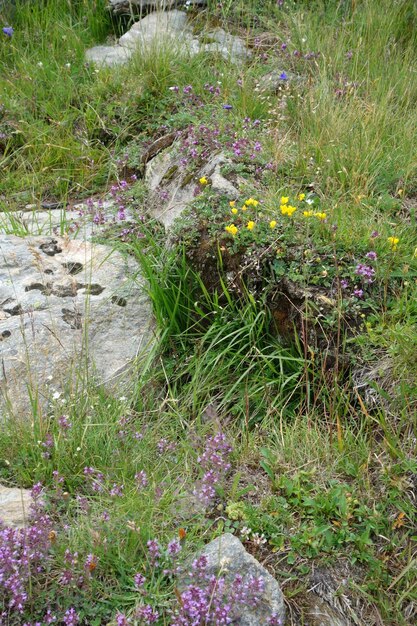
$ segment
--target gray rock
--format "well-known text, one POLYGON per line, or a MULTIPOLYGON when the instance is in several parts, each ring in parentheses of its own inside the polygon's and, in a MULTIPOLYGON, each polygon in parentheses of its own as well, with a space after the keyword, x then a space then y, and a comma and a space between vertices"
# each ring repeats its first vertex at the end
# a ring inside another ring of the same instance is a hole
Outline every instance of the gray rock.
POLYGON ((168 43, 175 48, 183 48, 187 41, 193 38, 191 29, 187 23, 187 16, 185 12, 175 10, 166 12, 159 11, 151 13, 133 25, 119 40, 119 45, 125 48, 144 51, 151 49, 153 45, 161 45, 163 41, 168 43))
POLYGON ((202 7, 207 5, 207 0, 108 0, 108 6, 111 11, 116 14, 123 14, 127 15, 138 14, 154 9, 165 10, 176 6, 195 7, 202 7))
MULTIPOLYGON (((205 555, 208 560, 208 573, 216 575, 220 574, 232 583, 237 574, 241 575, 245 578, 251 576, 263 578, 265 585, 265 592, 257 608, 247 607, 237 621, 240 626, 263 626, 268 624, 269 617, 274 612, 284 625, 285 613, 284 598, 278 583, 260 563, 246 551, 239 539, 232 534, 226 533, 209 543, 198 556, 205 555)), ((186 576, 180 582, 180 588, 184 588, 187 583, 186 576)))
POLYGON ((18 527, 25 527, 32 502, 29 489, 10 488, 0 485, 0 522, 7 526, 18 527))
POLYGON ((181 157, 175 145, 159 154, 147 164, 145 176, 148 187, 151 193, 150 212, 152 216, 162 222, 167 229, 171 226, 174 220, 179 217, 188 204, 194 199, 194 191, 198 183, 199 178, 204 176, 210 179, 211 189, 221 194, 226 194, 232 199, 237 198, 239 193, 235 186, 221 175, 221 166, 229 162, 223 154, 213 155, 210 159, 190 180, 184 174, 181 163, 181 157))
POLYGON ((15 415, 29 415, 31 398, 42 410, 53 396, 57 399, 63 389, 89 379, 111 389, 122 382, 127 383, 137 355, 149 348, 152 332, 152 317, 150 303, 144 292, 144 281, 140 278, 137 264, 131 259, 127 260, 119 253, 110 251, 108 247, 81 241, 72 241, 59 237, 36 237, 24 239, 11 235, 0 235, 0 359, 2 366, 0 377, 0 414, 10 409, 15 415))
POLYGON ((205 39, 212 39, 214 42, 206 43, 201 45, 201 50, 207 52, 212 52, 221 54, 225 60, 229 60, 235 63, 241 62, 251 57, 251 53, 247 48, 245 44, 241 38, 230 34, 221 28, 216 28, 216 29, 205 34, 205 39))
POLYGON ((150 13, 145 17, 134 24, 125 34, 121 36, 117 45, 111 46, 96 46, 86 51, 86 61, 102 65, 112 66, 126 63, 135 54, 149 54, 162 45, 168 44, 172 54, 194 55, 200 52, 211 52, 221 54, 225 59, 237 64, 250 57, 251 53, 246 47, 244 42, 241 38, 231 35, 222 29, 218 28, 202 36, 209 39, 209 42, 203 43, 194 35, 185 11, 174 10, 168 11, 157 11, 150 13))
POLYGON ((86 62, 93 63, 98 65, 115 66, 125 64, 131 57, 134 51, 120 46, 104 46, 100 45, 89 49, 86 52, 86 62))
POLYGON ((301 84, 305 80, 303 77, 290 72, 286 72, 287 79, 280 78, 283 71, 282 69, 277 69, 267 73, 261 77, 258 83, 258 87, 259 91, 264 92, 274 93, 278 92, 281 88, 289 84, 301 84))
POLYGON ((134 217, 129 209, 125 210, 126 221, 120 222, 117 218, 117 207, 112 199, 101 202, 93 201, 91 208, 85 203, 81 203, 68 207, 49 209, 42 208, 42 204, 28 204, 22 210, 14 211, 0 212, 0 233, 6 234, 21 233, 25 235, 42 235, 67 236, 72 239, 90 240, 95 236, 99 235, 110 226, 116 224, 128 227, 134 217), (101 220, 97 225, 93 220, 96 214, 100 214, 101 220))

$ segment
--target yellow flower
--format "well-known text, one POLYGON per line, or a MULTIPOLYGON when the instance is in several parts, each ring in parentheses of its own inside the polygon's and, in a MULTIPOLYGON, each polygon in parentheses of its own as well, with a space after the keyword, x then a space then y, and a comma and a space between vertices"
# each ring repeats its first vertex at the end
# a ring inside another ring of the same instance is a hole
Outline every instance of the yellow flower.
POLYGON ((254 207, 258 206, 259 203, 260 202, 251 197, 245 201, 245 205, 248 206, 254 206, 254 207))
POLYGON ((403 189, 399 189, 397 192, 398 196, 401 197, 404 195, 404 191, 403 189))
POLYGON ((397 237, 392 236, 388 237, 388 242, 390 243, 391 247, 391 248, 394 252, 397 248, 397 244, 399 243, 399 238, 397 237))
POLYGON ((298 200, 301 201, 303 201, 305 198, 305 193, 300 193, 298 196, 298 200))
POLYGON ((312 217, 314 215, 314 211, 310 210, 306 211, 304 211, 303 214, 305 217, 312 217))
POLYGON ((230 233, 231 234, 234 236, 238 233, 238 228, 233 224, 231 224, 225 227, 226 232, 230 233))
POLYGON ((235 207, 235 203, 237 203, 233 200, 229 202, 229 204, 231 208, 235 207))
POLYGON ((296 210, 296 207, 289 205, 281 205, 280 208, 282 214, 285 215, 291 216, 296 210))
POLYGON ((233 214, 237 214, 238 213, 238 209, 234 207, 231 209, 231 211, 233 214))
POLYGON ((204 176, 199 179, 199 183, 202 185, 207 185, 209 181, 208 180, 205 176, 204 176))
POLYGON ((273 221, 270 221, 269 226, 272 230, 273 229, 276 227, 277 223, 275 220, 271 220, 273 221))
POLYGON ((417 247, 414 251, 414 256, 413 254, 414 258, 417 258, 417 247))
POLYGON ((322 212, 317 212, 313 214, 316 217, 320 220, 325 220, 326 218, 326 213, 322 212))
POLYGON ((247 206, 245 205, 244 204, 241 208, 242 211, 246 211, 247 210, 247 206))
POLYGON ((253 221, 248 221, 247 225, 247 229, 249 230, 253 230, 255 226, 255 222, 253 221))
POLYGON ((281 199, 280 204, 283 205, 288 204, 289 200, 289 197, 283 197, 285 196, 281 197, 281 199))

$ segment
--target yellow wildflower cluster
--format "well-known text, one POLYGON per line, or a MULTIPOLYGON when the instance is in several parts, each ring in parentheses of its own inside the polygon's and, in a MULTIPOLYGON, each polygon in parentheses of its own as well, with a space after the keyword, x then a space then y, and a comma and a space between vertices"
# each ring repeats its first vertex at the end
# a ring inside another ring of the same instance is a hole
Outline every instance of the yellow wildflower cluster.
POLYGON ((281 204, 280 209, 282 214, 285 215, 292 216, 292 215, 297 209, 298 208, 288 204, 281 204))
POLYGON ((308 217, 307 218, 311 217, 315 217, 320 220, 322 220, 322 221, 326 219, 327 215, 325 212, 315 212, 311 210, 308 210, 303 212, 304 217, 308 217))
POLYGON ((388 236, 388 241, 390 244, 392 250, 395 251, 397 248, 397 244, 399 243, 399 239, 398 237, 390 236, 389 238, 388 236))
POLYGON ((199 179, 199 183, 202 185, 207 185, 209 181, 208 180, 205 176, 204 176, 199 179))
POLYGON ((234 225, 236 224, 231 224, 225 227, 226 232, 230 233, 233 237, 234 236, 238 233, 238 228, 234 225))
POLYGON ((245 201, 245 205, 248 207, 249 206, 257 207, 259 203, 260 202, 253 198, 250 198, 245 201))

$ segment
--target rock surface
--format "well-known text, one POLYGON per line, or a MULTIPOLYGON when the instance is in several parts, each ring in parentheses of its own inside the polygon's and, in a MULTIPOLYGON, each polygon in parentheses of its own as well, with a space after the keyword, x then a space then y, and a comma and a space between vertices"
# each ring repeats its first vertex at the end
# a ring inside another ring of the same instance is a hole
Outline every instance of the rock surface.
POLYGON ((96 46, 86 51, 86 61, 102 65, 116 65, 127 62, 135 53, 148 54, 162 45, 168 45, 173 53, 178 53, 194 55, 201 51, 221 54, 225 59, 235 63, 240 63, 251 55, 241 38, 234 36, 219 28, 204 34, 204 42, 200 41, 193 33, 185 11, 174 10, 170 11, 154 11, 134 24, 125 34, 121 36, 117 45, 113 46, 96 46))
POLYGON ((54 393, 57 399, 61 390, 89 377, 111 389, 122 377, 133 365, 136 355, 150 344, 152 321, 150 302, 144 293, 143 279, 138 278, 138 267, 133 260, 127 260, 107 247, 82 241, 70 241, 64 238, 36 237, 24 239, 11 235, 0 235, 0 357, 2 368, 0 376, 0 414, 11 408, 15 415, 25 416, 30 412, 30 398, 42 409, 54 393))
MULTIPOLYGON (((238 538, 231 534, 227 533, 209 543, 200 553, 205 555, 208 560, 207 572, 217 576, 220 570, 227 580, 233 581, 237 574, 247 577, 251 576, 263 578, 265 585, 265 592, 259 605, 255 608, 247 607, 237 622, 241 626, 266 626, 269 618, 273 612, 284 623, 285 615, 284 598, 278 583, 256 559, 247 552, 238 538)), ((182 580, 181 585, 188 583, 182 580)))
POLYGON ((128 15, 135 14, 154 9, 159 9, 159 10, 172 8, 176 6, 180 6, 193 7, 198 6, 202 7, 207 4, 207 0, 108 0, 109 9, 116 14, 124 14, 128 15))
POLYGON ((24 527, 26 524, 32 500, 31 501, 30 490, 15 488, 10 488, 0 485, 0 522, 7 526, 18 527, 24 527))
POLYGON ((117 216, 117 207, 112 199, 101 201, 94 201, 90 207, 86 202, 73 205, 72 207, 46 208, 41 205, 35 204, 26 205, 23 210, 0 212, 0 234, 16 233, 20 231, 26 235, 51 235, 56 236, 65 235, 72 239, 89 240, 94 236, 100 235, 103 231, 110 226, 117 224, 124 227, 129 227, 133 219, 137 220, 128 208, 124 211, 126 218, 122 223, 117 216), (99 217, 98 223, 95 222, 95 217, 99 217))
POLYGON ((238 197, 239 193, 235 186, 221 175, 221 167, 228 162, 227 158, 222 154, 213 155, 191 178, 185 175, 181 161, 181 156, 174 146, 160 153, 147 164, 145 177, 151 196, 150 211, 153 217, 162 222, 167 229, 171 226, 174 220, 179 217, 188 204, 195 198, 194 192, 200 177, 207 177, 210 182, 211 189, 221 194, 226 194, 232 199, 238 197), (162 194, 164 201, 160 200, 162 194))

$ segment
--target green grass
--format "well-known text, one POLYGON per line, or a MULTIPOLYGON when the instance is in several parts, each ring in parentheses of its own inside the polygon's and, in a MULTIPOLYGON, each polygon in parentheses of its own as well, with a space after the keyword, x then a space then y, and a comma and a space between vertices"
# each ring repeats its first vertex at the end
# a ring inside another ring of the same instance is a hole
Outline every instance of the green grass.
MULTIPOLYGON (((136 572, 144 571, 148 579, 146 600, 160 612, 160 625, 169 623, 169 610, 177 605, 174 579, 151 566, 145 542, 156 537, 163 545, 181 533, 184 558, 226 529, 246 538, 252 554, 267 562, 283 586, 290 608, 288 626, 309 622, 301 610, 313 569, 323 567, 346 579, 345 591, 363 624, 414 625, 417 614, 417 592, 415 583, 416 371, 416 217, 417 37, 414 1, 290 2, 209 2, 206 10, 192 13, 196 30, 219 25, 243 36, 253 46, 251 62, 236 68, 220 58, 199 54, 191 60, 161 45, 116 71, 85 65, 85 48, 114 39, 124 26, 109 17, 104 0, 19 2, 12 14, 0 22, 14 25, 14 37, 0 36, 0 232, 25 236, 25 229, 12 211, 47 200, 71 202, 95 195, 104 197, 111 184, 135 172, 140 178, 142 147, 165 132, 203 125, 216 131, 229 158, 228 175, 244 177, 240 198, 255 197, 262 201, 253 233, 244 227, 249 213, 231 217, 228 197, 216 199, 207 188, 176 228, 169 248, 160 227, 145 214, 151 200, 141 180, 126 197, 129 207, 146 218, 136 226, 144 236, 120 239, 118 227, 101 233, 101 241, 137 258, 147 283, 156 322, 156 341, 128 399, 80 381, 43 413, 24 420, 6 414, 0 421, 0 482, 27 487, 42 481, 54 531, 47 571, 33 585, 25 621, 42 621, 47 605, 60 614, 73 605, 85 626, 113 625, 117 610, 130 614, 141 599, 132 581, 136 572), (358 332, 344 337, 340 322, 347 313, 339 295, 333 312, 313 310, 327 334, 336 332, 339 354, 351 358, 351 367, 324 371, 318 346, 304 347, 300 330, 294 342, 277 335, 270 295, 284 274, 304 288, 313 286, 334 297, 333 283, 343 271, 354 281, 354 267, 371 248, 378 253, 377 279, 365 301, 352 301, 358 332), (231 470, 218 485, 214 504, 204 512, 192 493, 204 473, 199 458, 209 437, 221 430, 232 445, 231 470), (281 195, 314 197, 314 209, 327 212, 328 222, 301 222, 302 204, 291 223, 278 212, 281 195), (94 554, 98 564, 83 587, 61 585, 66 549, 79 554, 73 571, 84 576, 87 556, 94 554), (381 402, 375 407, 353 383, 360 370, 376 371, 373 387, 381 402), (263 74, 276 68, 291 77, 274 93, 261 93, 257 86, 263 74), (232 142, 241 136, 263 145, 255 160, 234 157, 232 142), (207 274, 198 252, 201 232, 209 234, 211 260, 207 274), (259 262, 245 272, 232 264, 244 252, 259 262), (223 227, 233 220, 240 225, 237 238, 226 237, 223 227), (87 466, 102 475, 98 492, 84 470, 87 466), (148 485, 139 489, 135 475, 144 469, 148 485), (213 97, 204 85, 221 85, 221 96, 213 97), (58 421, 64 411, 72 427, 64 430, 58 421), (391 250, 386 238, 399 237, 398 250, 391 250), (194 97, 186 99, 181 92, 192 84, 194 97), (248 131, 244 117, 261 121, 248 131), (278 214, 278 227, 272 232, 267 223, 278 214)), ((199 171, 195 161, 187 165, 192 181, 199 171)), ((0 589, 0 613, 7 605, 0 589)), ((10 618, 10 626, 19 626, 19 616, 10 618)))

